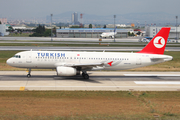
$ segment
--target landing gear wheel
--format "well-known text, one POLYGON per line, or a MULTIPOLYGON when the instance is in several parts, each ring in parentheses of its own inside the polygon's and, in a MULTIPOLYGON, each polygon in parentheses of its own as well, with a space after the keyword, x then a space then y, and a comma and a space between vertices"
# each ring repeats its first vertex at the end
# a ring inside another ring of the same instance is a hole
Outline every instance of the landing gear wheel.
POLYGON ((83 71, 82 73, 82 77, 85 79, 89 79, 89 76, 86 71, 83 71))
POLYGON ((83 78, 85 79, 89 79, 89 75, 88 74, 84 74, 83 78))
POLYGON ((31 76, 31 69, 29 69, 28 72, 27 77, 30 78, 31 76))
POLYGON ((27 74, 27 77, 30 78, 32 76, 29 74, 27 74))

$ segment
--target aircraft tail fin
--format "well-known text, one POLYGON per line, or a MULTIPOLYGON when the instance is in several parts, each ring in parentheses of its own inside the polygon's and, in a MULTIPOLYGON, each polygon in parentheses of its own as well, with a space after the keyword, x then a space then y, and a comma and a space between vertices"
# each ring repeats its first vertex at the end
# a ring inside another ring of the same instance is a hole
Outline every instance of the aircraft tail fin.
POLYGON ((114 32, 116 32, 117 26, 116 26, 114 30, 114 32))
POLYGON ((145 47, 140 51, 137 53, 141 53, 154 54, 164 54, 164 52, 166 45, 170 30, 170 28, 164 27, 156 34, 156 36, 145 46, 147 47, 145 47))

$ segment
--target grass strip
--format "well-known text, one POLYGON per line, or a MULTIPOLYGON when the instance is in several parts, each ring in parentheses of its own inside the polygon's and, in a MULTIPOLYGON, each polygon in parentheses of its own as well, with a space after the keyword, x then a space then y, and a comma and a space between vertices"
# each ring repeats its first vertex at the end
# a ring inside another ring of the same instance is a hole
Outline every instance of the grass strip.
POLYGON ((107 119, 105 120, 118 119, 130 120, 135 119, 141 120, 148 119, 171 119, 176 120, 180 119, 180 111, 179 107, 180 93, 177 91, 163 92, 149 91, 151 92, 141 91, 81 91, 0 91, 0 119, 32 119, 59 119, 66 120, 71 119, 80 120, 78 119, 92 120, 96 119, 98 120, 107 119))

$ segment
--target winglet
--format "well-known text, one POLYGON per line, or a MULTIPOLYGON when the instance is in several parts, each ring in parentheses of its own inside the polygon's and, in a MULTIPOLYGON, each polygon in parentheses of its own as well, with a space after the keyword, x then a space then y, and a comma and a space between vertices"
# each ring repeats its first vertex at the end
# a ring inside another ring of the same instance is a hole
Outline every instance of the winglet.
POLYGON ((165 47, 166 45, 170 30, 170 28, 163 27, 156 35, 146 46, 147 47, 145 47, 140 51, 137 53, 141 53, 154 54, 164 54, 165 47))

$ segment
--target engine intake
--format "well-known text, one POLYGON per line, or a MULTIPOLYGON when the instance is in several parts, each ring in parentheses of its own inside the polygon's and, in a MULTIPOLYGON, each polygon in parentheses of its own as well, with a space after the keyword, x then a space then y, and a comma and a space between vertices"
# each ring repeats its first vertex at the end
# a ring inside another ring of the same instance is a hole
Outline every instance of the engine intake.
POLYGON ((59 76, 73 76, 77 74, 77 72, 76 68, 68 67, 57 67, 56 69, 58 77, 59 76))

